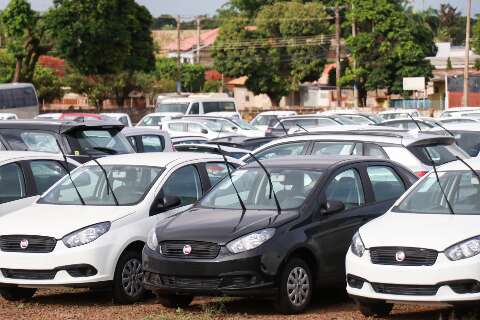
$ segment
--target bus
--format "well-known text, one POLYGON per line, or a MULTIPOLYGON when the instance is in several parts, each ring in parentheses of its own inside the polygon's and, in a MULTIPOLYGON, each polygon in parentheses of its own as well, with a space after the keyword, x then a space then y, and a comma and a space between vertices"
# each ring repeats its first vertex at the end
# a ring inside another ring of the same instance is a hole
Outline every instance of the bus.
POLYGON ((10 84, 0 84, 0 113, 11 113, 16 114, 18 118, 31 119, 39 114, 39 104, 37 94, 34 86, 29 83, 14 83, 10 84))

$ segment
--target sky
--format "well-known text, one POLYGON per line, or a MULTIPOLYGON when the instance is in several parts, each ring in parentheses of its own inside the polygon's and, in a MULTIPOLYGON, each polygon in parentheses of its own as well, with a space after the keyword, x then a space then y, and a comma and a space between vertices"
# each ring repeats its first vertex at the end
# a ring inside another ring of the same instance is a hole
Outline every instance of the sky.
MULTIPOLYGON (((205 14, 212 15, 222 5, 228 1, 226 0, 137 0, 137 2, 146 6, 154 16, 158 16, 162 14, 167 14, 187 16, 191 16, 205 14)), ((427 8, 430 6, 437 8, 439 7, 440 3, 449 3, 460 8, 463 12, 466 7, 466 0, 451 0, 447 1, 443 0, 410 0, 418 9, 427 8)), ((52 4, 52 0, 29 0, 35 10, 44 11, 52 4)), ((480 1, 476 0, 472 0, 472 9, 473 15, 480 13, 480 1)), ((9 0, 0 0, 0 9, 2 9, 8 4, 9 0)))

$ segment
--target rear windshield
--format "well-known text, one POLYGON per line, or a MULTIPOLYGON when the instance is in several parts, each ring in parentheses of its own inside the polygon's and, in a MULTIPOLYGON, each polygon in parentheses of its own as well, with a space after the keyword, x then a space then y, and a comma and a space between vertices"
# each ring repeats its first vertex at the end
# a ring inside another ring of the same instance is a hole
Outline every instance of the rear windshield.
POLYGON ((190 103, 162 103, 158 104, 155 110, 157 112, 165 112, 180 113, 185 114, 187 111, 189 104, 190 103))
POLYGON ((117 129, 89 129, 85 130, 76 130, 67 134, 67 137, 71 148, 74 155, 93 155, 98 156, 134 153, 133 149, 126 138, 117 129))
POLYGON ((455 144, 445 145, 447 144, 438 144, 436 145, 424 145, 409 147, 408 148, 423 164, 427 165, 431 165, 430 156, 436 165, 441 165, 453 161, 457 160, 456 156, 463 158, 469 158, 462 149, 455 144))
POLYGON ((57 142, 57 135, 53 132, 38 130, 32 130, 24 129, 26 130, 14 129, 5 129, 1 131, 2 138, 3 137, 10 147, 10 150, 19 151, 32 151, 54 153, 60 153, 60 151, 57 142))
POLYGON ((480 132, 454 132, 457 144, 472 157, 477 157, 475 156, 479 155, 480 149, 480 132))

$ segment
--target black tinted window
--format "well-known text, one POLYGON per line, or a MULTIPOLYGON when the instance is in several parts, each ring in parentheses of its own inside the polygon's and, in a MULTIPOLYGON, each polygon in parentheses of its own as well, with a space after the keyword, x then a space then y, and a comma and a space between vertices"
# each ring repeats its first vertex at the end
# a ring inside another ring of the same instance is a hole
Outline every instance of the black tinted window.
POLYGON ((62 165, 56 161, 46 160, 41 160, 37 161, 30 161, 30 167, 32 171, 37 191, 40 194, 44 193, 47 190, 56 182, 66 174, 66 172, 62 165))
POLYGON ((167 181, 164 185, 162 190, 165 196, 175 196, 180 198, 181 202, 180 206, 183 206, 195 203, 202 195, 202 191, 200 179, 197 169, 193 166, 187 166, 179 169, 169 177, 167 181))
POLYGON ((393 169, 388 167, 382 166, 372 166, 367 168, 367 172, 373 188, 375 199, 377 202, 388 200, 395 199, 401 196, 405 191, 405 186, 403 182, 399 176, 395 173, 393 169))
POLYGON ((0 203, 4 203, 12 201, 18 200, 26 196, 25 189, 25 184, 23 174, 21 169, 19 165, 12 163, 0 167, 0 203))
POLYGON ((449 145, 440 145, 416 146, 407 148, 426 165, 431 165, 430 156, 436 165, 441 165, 456 160, 457 155, 465 159, 466 155, 456 144, 449 145))
POLYGON ((24 88, 16 88, 6 89, 0 90, 0 108, 4 109, 8 108, 25 107, 31 107, 38 106, 38 103, 34 89, 31 87, 26 87, 24 88))

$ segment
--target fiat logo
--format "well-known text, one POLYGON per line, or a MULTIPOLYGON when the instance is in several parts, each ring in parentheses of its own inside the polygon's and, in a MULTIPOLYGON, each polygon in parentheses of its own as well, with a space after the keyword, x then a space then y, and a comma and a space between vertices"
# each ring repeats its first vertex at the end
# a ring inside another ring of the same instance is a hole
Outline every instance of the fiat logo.
POLYGON ((189 245, 184 245, 183 250, 183 254, 185 255, 189 255, 191 253, 192 249, 193 248, 189 245))
POLYGON ((398 251, 397 253, 396 251, 395 258, 397 262, 402 262, 406 259, 406 255, 404 251, 398 251))
POLYGON ((25 249, 28 248, 29 244, 29 241, 26 239, 24 239, 20 241, 20 247, 21 249, 25 249))

